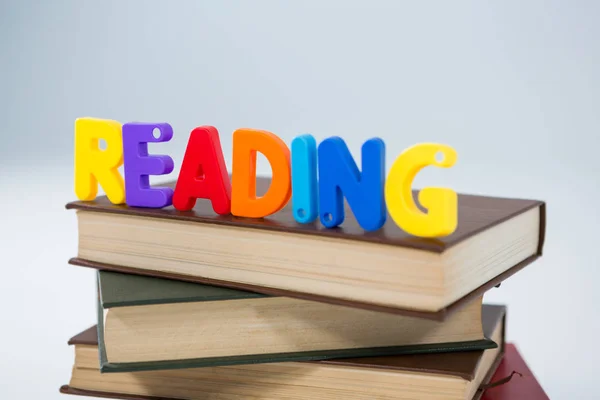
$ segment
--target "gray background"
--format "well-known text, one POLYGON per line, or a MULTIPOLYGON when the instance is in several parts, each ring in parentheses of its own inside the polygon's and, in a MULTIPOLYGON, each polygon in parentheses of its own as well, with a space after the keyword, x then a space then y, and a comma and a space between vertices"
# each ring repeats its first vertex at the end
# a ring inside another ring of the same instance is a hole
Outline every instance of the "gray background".
MULTIPOLYGON (((172 154, 178 172, 190 129, 200 125, 212 124, 219 129, 228 166, 231 161, 231 133, 240 126, 271 130, 289 143, 297 135, 310 132, 319 140, 335 134, 344 137, 358 160, 362 141, 377 135, 386 141, 388 167, 399 152, 416 142, 437 141, 452 145, 459 154, 458 164, 450 170, 429 169, 419 176, 415 185, 445 185, 464 192, 542 199, 548 201, 548 227, 545 257, 489 293, 485 300, 509 305, 508 338, 516 343, 552 399, 592 399, 597 388, 592 367, 598 356, 598 229, 599 73, 599 3, 579 1, 427 2, 377 1, 211 1, 181 2, 1 1, 0 6, 0 174, 1 246, 0 303, 4 309, 0 325, 0 398, 59 399, 58 386, 68 381, 74 356, 65 343, 70 336, 94 323, 94 271, 68 266, 65 261, 76 253, 75 215, 64 210, 64 204, 73 199, 73 124, 76 117, 89 116, 127 121, 171 122, 176 132, 171 143, 151 146, 151 152, 172 154)), ((258 172, 269 172, 268 164, 261 159, 258 172)))

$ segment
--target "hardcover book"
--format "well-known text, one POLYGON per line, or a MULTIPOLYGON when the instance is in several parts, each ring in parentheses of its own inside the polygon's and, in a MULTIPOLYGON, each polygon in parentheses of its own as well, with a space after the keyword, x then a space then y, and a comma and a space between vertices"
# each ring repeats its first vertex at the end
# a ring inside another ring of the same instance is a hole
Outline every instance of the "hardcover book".
MULTIPOLYGON (((106 197, 69 203, 66 208, 77 210, 79 238, 77 257, 70 260, 71 264, 109 270, 198 282, 268 294, 440 320, 538 258, 542 253, 545 229, 545 204, 541 201, 458 194, 458 226, 455 232, 443 238, 429 239, 413 237, 400 230, 389 218, 381 231, 363 232, 348 208, 342 227, 327 229, 317 223, 299 224, 292 218, 291 205, 262 220, 216 215, 208 200, 198 200, 193 211, 182 212, 170 207, 161 209, 139 208, 111 204, 106 197)), ((258 178, 256 194, 264 193, 269 186, 269 178, 258 178)))
POLYGON ((505 353, 491 381, 496 382, 506 381, 509 376, 510 380, 504 384, 493 386, 486 390, 481 400, 549 400, 548 396, 530 369, 514 344, 508 343, 505 347, 505 353))
POLYGON ((351 358, 317 361, 225 366, 170 370, 127 372, 115 374, 101 373, 98 364, 98 345, 97 328, 93 327, 72 338, 68 343, 75 346, 75 361, 70 382, 61 388, 61 392, 69 394, 110 398, 149 400, 172 399, 205 400, 209 399, 232 400, 246 399, 283 400, 311 400, 323 398, 334 400, 362 399, 401 400, 456 400, 480 399, 483 392, 482 387, 489 382, 502 356, 504 347, 505 311, 504 306, 487 306, 490 311, 484 314, 484 333, 500 345, 495 348, 486 350, 462 352, 351 358))
POLYGON ((443 321, 437 321, 378 312, 285 297, 276 297, 240 290, 193 283, 103 271, 98 273, 99 303, 98 323, 102 372, 113 372, 291 361, 319 360, 333 358, 478 350, 493 348, 497 345, 483 334, 482 315, 493 313, 493 309, 482 305, 482 297, 476 299, 443 321))

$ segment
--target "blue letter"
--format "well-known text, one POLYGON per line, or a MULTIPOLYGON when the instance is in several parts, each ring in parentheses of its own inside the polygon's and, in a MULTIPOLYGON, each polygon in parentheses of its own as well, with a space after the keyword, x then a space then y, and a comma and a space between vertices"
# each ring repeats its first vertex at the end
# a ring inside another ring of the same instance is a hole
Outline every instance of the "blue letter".
POLYGON ((362 147, 362 174, 358 169, 344 141, 338 137, 332 137, 322 142, 318 147, 319 179, 319 203, 321 223, 328 228, 333 228, 343 223, 345 217, 344 212, 344 195, 361 228, 367 231, 373 231, 379 229, 384 225, 387 215, 384 197, 385 167, 385 144, 381 139, 375 138, 366 141, 362 147))
POLYGON ((317 174, 316 140, 309 134, 296 137, 291 144, 291 162, 292 184, 292 197, 293 215, 296 221, 300 223, 311 223, 318 217, 317 174))

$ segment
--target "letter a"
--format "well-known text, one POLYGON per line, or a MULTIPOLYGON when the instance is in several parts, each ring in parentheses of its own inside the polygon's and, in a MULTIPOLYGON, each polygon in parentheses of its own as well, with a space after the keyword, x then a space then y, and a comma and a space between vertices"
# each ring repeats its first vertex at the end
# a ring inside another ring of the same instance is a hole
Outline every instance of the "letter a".
POLYGON ((229 214, 231 209, 231 186, 222 151, 217 128, 210 126, 195 127, 190 136, 173 197, 173 206, 179 211, 187 211, 193 208, 198 198, 211 200, 213 210, 220 215, 229 214))

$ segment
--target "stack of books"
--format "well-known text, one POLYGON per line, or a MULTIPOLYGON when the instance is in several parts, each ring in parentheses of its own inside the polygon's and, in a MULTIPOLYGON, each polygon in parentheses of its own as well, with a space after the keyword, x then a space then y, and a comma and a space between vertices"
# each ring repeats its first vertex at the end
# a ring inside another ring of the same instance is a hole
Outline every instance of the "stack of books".
MULTIPOLYGON (((391 221, 377 232, 363 232, 348 209, 343 227, 328 230, 319 224, 296 224, 290 206, 263 220, 216 215, 208 201, 199 200, 192 211, 182 212, 170 207, 155 209, 113 205, 106 197, 69 203, 66 208, 76 210, 79 238, 77 255, 69 264, 97 269, 98 322, 69 340, 76 351, 70 383, 60 388, 64 394, 127 399, 311 400, 318 399, 540 399, 547 398, 513 345, 505 343, 507 307, 483 303, 484 294, 541 256, 544 244, 545 204, 539 201, 458 194, 458 229, 448 237, 429 239, 408 236, 391 221)), ((264 191, 270 180, 258 178, 258 191, 264 191)))

